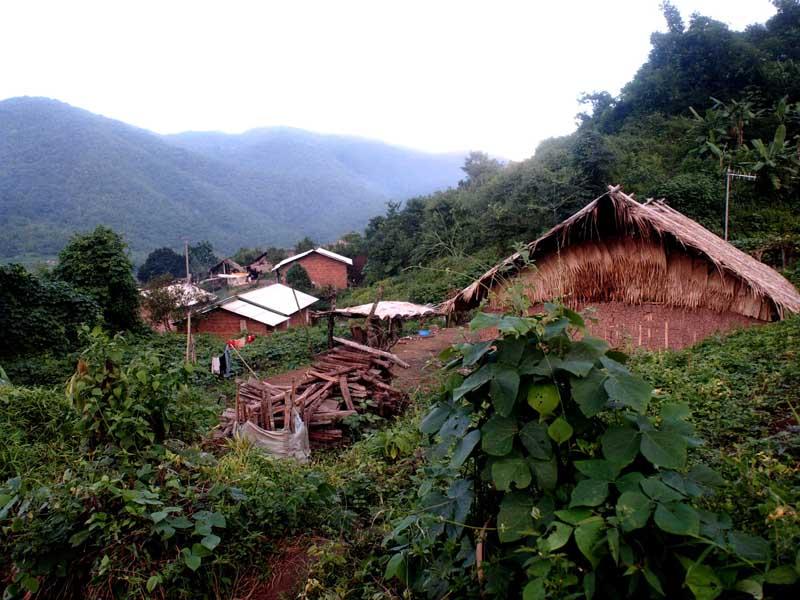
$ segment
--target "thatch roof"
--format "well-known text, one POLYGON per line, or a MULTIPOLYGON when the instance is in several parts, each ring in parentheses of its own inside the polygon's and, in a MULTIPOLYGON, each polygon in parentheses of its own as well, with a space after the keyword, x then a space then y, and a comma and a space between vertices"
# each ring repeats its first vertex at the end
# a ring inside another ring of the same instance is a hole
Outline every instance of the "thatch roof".
MULTIPOLYGON (((602 264, 598 268, 616 268, 620 282, 627 277, 629 290, 614 290, 612 297, 631 303, 647 301, 655 271, 661 270, 661 286, 676 286, 674 290, 661 290, 658 300, 671 305, 688 307, 705 306, 720 311, 727 310, 766 320, 800 312, 800 293, 778 272, 728 243, 696 222, 658 200, 639 203, 616 187, 608 186, 610 190, 527 246, 529 257, 536 265, 559 262, 559 271, 542 267, 542 276, 548 279, 536 283, 548 293, 553 293, 552 282, 564 279, 567 270, 572 292, 578 285, 595 286, 593 291, 580 290, 584 296, 597 297, 597 286, 608 284, 608 270, 603 277, 587 277, 586 264, 602 264), (698 276, 698 258, 711 265, 715 281, 703 273, 708 289, 697 291, 692 279, 698 276), (570 247, 582 249, 581 267, 560 264, 560 257, 567 254, 570 247), (665 274, 679 253, 694 258, 683 260, 690 266, 682 272, 665 274), (638 258, 640 254, 658 246, 661 255, 638 258), (636 269, 642 276, 632 285, 629 273, 636 269)), ((444 313, 475 308, 494 289, 500 287, 525 266, 525 259, 516 252, 488 271, 477 280, 442 305, 444 313)), ((540 301, 551 298, 532 298, 540 301)))

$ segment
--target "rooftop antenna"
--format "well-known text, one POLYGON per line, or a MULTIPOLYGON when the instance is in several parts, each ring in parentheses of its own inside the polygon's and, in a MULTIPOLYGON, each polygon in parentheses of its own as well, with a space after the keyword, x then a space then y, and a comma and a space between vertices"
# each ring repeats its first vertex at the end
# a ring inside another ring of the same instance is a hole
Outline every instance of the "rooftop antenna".
POLYGON ((726 184, 725 207, 724 234, 724 239, 728 241, 729 225, 729 213, 730 193, 731 183, 732 179, 737 178, 753 181, 757 179, 755 175, 744 173, 739 173, 732 171, 729 166, 726 173, 726 184))

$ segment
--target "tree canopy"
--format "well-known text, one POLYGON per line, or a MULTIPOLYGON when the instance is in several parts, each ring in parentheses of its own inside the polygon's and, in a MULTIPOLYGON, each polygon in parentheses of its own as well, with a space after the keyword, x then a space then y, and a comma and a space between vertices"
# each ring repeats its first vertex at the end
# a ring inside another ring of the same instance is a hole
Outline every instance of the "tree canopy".
POLYGON ((185 277, 185 258, 170 248, 164 247, 155 250, 150 253, 144 263, 139 267, 138 274, 139 280, 146 283, 159 276, 168 275, 173 278, 185 277))
POLYGON ((106 227, 99 226, 89 233, 75 235, 59 255, 59 262, 54 271, 54 275, 58 280, 68 283, 81 292, 91 297, 101 308, 106 325, 113 330, 129 330, 139 325, 139 294, 132 272, 133 266, 126 252, 126 245, 118 234, 106 227))

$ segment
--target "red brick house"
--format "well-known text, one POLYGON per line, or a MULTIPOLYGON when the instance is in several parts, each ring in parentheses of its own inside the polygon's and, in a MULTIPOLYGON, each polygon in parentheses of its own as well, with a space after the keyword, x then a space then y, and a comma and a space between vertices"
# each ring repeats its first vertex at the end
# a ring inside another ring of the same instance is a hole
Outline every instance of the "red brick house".
MULTIPOLYGON (((279 283, 274 283, 234 297, 200 311, 192 317, 192 329, 194 333, 210 333, 226 339, 237 337, 243 332, 264 335, 269 334, 276 330, 283 330, 310 322, 309 309, 318 299, 279 283)), ((181 325, 185 329, 185 322, 181 325)))
POLYGON ((597 323, 586 323, 589 333, 619 347, 642 347, 650 349, 683 348, 717 332, 782 319, 788 314, 800 312, 800 294, 789 281, 772 268, 746 254, 660 200, 639 203, 616 187, 609 187, 609 191, 527 246, 532 265, 516 252, 443 304, 449 315, 469 310, 488 300, 485 310, 502 311, 509 305, 510 286, 521 283, 535 313, 546 301, 559 299, 573 309, 593 308, 597 323))
POLYGON ((306 270, 313 285, 317 288, 331 287, 335 289, 345 289, 348 285, 348 268, 352 267, 353 263, 352 259, 327 250, 323 248, 316 248, 290 257, 283 260, 272 269, 280 282, 286 283, 286 274, 293 264, 299 264, 306 270))

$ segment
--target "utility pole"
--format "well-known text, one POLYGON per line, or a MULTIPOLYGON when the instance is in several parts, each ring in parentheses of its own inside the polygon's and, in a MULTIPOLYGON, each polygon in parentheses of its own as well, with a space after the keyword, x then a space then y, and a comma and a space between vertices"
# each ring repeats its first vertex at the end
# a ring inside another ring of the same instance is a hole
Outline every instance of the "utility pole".
POLYGON ((728 241, 729 223, 729 212, 730 196, 731 180, 737 178, 754 181, 758 178, 754 175, 734 172, 728 167, 726 174, 726 184, 725 207, 724 230, 724 239, 728 241))
MULTIPOLYGON (((191 307, 187 305, 187 330, 186 349, 185 360, 187 363, 191 361, 192 363, 191 338, 192 340, 191 331, 191 307)), ((188 239, 185 239, 185 258, 186 278, 187 290, 186 294, 181 294, 180 297, 187 297, 185 296, 191 292, 188 291, 191 283, 191 274, 189 268, 189 262, 188 239)))

